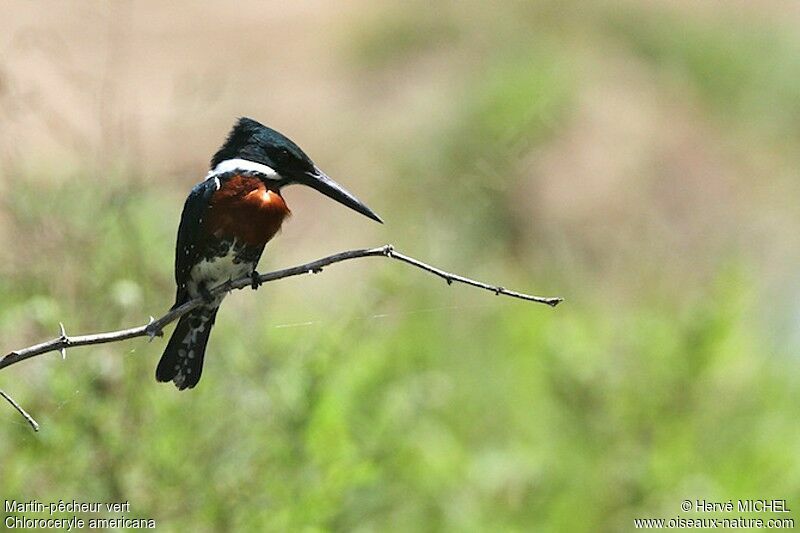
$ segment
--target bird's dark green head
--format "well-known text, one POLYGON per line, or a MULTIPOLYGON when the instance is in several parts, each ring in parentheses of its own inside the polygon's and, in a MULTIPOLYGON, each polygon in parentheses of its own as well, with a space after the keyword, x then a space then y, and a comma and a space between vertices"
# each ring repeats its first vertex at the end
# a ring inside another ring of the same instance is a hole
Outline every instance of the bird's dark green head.
POLYGON ((236 122, 226 141, 213 157, 211 163, 211 169, 213 173, 238 170, 255 172, 272 186, 280 187, 292 184, 300 184, 308 186, 376 221, 382 222, 381 218, 348 191, 330 178, 291 140, 275 130, 244 116, 236 122))
POLYGON ((238 120, 230 132, 226 141, 214 156, 211 162, 212 170, 225 160, 240 159, 246 160, 269 166, 281 174, 292 174, 306 171, 313 168, 313 162, 294 142, 280 133, 250 118, 244 117, 238 120))

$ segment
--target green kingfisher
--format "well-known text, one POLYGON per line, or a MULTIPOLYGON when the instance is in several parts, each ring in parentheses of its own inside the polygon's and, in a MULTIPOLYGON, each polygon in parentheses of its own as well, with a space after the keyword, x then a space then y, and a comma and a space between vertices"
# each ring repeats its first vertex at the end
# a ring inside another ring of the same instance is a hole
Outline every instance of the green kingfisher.
POLYGON ((157 367, 156 377, 159 382, 173 381, 178 390, 194 387, 200 379, 205 351, 211 329, 224 295, 211 296, 210 289, 231 279, 252 276, 254 289, 258 287, 257 265, 267 242, 273 238, 290 212, 281 193, 283 186, 294 184, 306 185, 376 221, 382 222, 381 218, 353 195, 329 177, 290 139, 278 132, 250 118, 242 118, 237 121, 225 142, 212 158, 209 171, 204 180, 193 187, 184 205, 177 236, 175 267, 177 291, 173 309, 192 299, 203 297, 204 304, 180 318, 157 367))

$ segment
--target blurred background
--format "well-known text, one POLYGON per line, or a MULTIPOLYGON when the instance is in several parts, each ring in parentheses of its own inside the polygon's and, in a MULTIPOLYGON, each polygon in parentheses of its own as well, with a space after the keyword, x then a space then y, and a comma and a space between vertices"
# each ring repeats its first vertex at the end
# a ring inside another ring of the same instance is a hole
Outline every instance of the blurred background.
POLYGON ((462 274, 535 294, 564 296, 557 310, 453 285, 388 260, 364 260, 231 295, 222 306, 199 387, 182 393, 153 379, 165 339, 135 340, 50 354, 2 370, 0 382, 43 426, 38 435, 4 402, 0 403, 0 496, 21 501, 131 501, 130 517, 151 517, 165 530, 580 531, 629 529, 634 517, 676 517, 682 499, 781 498, 800 506, 800 303, 800 206, 800 4, 786 1, 462 1, 120 2, 5 0, 0 31, 0 353, 53 337, 62 321, 70 334, 137 326, 172 305, 174 241, 183 200, 238 116, 251 116, 285 133, 387 221, 382 227, 312 191, 292 187, 284 193, 294 214, 262 258, 262 273, 348 248, 392 243, 405 253, 462 274))

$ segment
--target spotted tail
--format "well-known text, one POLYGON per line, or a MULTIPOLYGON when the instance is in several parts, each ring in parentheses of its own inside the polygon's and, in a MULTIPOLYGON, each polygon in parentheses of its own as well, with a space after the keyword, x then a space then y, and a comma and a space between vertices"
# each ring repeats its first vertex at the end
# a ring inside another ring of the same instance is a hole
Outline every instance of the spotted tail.
POLYGON ((204 355, 210 332, 215 320, 218 307, 201 307, 181 317, 160 360, 156 372, 156 377, 159 382, 173 381, 179 390, 195 387, 201 376, 204 355))

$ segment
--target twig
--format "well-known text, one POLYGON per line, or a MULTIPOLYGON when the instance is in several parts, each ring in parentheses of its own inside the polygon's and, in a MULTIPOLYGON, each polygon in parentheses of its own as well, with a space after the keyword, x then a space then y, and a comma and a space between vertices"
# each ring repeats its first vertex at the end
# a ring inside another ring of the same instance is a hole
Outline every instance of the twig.
MULTIPOLYGON (((304 264, 263 274, 258 277, 259 283, 265 283, 285 278, 311 273, 320 273, 325 266, 348 260, 366 257, 385 257, 397 260, 424 270, 444 279, 449 285, 454 281, 490 291, 498 295, 502 295, 548 305, 554 307, 561 302, 561 298, 535 296, 517 292, 447 272, 395 251, 391 244, 380 247, 345 251, 304 264)), ((151 317, 148 324, 128 329, 109 332, 76 336, 68 336, 62 323, 58 337, 45 342, 10 352, 0 359, 0 369, 30 358, 53 351, 61 352, 62 357, 66 357, 66 348, 98 344, 111 343, 133 338, 147 336, 151 338, 162 335, 163 328, 180 317, 203 304, 203 298, 199 297, 174 308, 158 319, 151 317)), ((253 281, 250 275, 220 284, 209 291, 212 296, 252 286, 253 281)), ((35 421, 6 394, 1 393, 34 427, 35 421)))
POLYGON ((35 432, 39 432, 39 425, 33 417, 28 413, 10 396, 2 390, 0 388, 0 395, 14 407, 25 419, 35 432))

